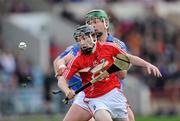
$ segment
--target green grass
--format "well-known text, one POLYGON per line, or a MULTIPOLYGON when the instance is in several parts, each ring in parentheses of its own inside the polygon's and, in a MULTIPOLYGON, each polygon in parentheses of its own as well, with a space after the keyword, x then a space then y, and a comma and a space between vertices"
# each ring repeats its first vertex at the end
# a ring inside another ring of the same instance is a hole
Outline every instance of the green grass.
MULTIPOLYGON (((1 119, 0 117, 0 121, 2 120, 3 121, 58 121, 62 121, 63 117, 64 116, 56 115, 51 116, 41 115, 32 115, 28 116, 15 116, 3 118, 3 120, 1 119)), ((146 117, 137 116, 136 119, 136 121, 180 121, 180 116, 170 117, 156 117, 152 116, 146 117)))
POLYGON ((180 121, 180 116, 175 116, 169 117, 165 116, 157 117, 153 116, 145 117, 138 116, 137 118, 136 116, 136 121, 180 121))
POLYGON ((63 117, 64 116, 56 115, 49 116, 45 115, 28 115, 24 116, 17 116, 5 117, 2 119, 0 117, 0 121, 3 120, 4 121, 62 121, 63 117))

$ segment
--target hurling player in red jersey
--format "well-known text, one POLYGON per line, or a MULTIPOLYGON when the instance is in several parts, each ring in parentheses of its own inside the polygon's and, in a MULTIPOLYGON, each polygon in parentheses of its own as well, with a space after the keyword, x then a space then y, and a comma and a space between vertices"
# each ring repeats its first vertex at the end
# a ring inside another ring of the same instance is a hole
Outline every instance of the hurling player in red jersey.
MULTIPOLYGON (((109 31, 109 18, 107 14, 104 10, 100 9, 96 9, 89 11, 85 16, 85 20, 86 24, 91 25, 92 25, 96 32, 98 36, 98 41, 101 42, 111 42, 115 44, 120 48, 126 51, 127 51, 127 49, 125 43, 122 41, 113 36, 109 31)), ((66 115, 64 119, 64 121, 72 121, 94 121, 94 119, 90 117, 92 117, 91 112, 89 112, 89 108, 88 107, 83 100, 84 100, 85 95, 83 91, 77 94, 76 96, 77 97, 72 100, 74 100, 66 115), (76 113, 76 115, 73 114, 76 113)), ((71 60, 75 57, 78 52, 77 50, 80 50, 80 45, 79 48, 74 44, 70 51, 67 54, 67 49, 62 53, 63 57, 64 58, 59 58, 59 55, 54 61, 54 67, 55 71, 58 76, 61 76, 66 67, 71 60)), ((123 84, 124 86, 123 80, 126 76, 127 72, 127 70, 123 70, 125 71, 120 71, 117 73, 115 74, 118 74, 120 80, 121 86, 120 88, 123 94, 123 84)), ((134 115, 131 109, 129 103, 127 108, 129 121, 135 121, 134 115)), ((71 80, 67 82, 69 83, 73 82, 71 80)), ((78 45, 78 43, 75 44, 78 45)))
MULTIPOLYGON (((113 61, 113 57, 114 57, 118 54, 122 54, 126 55, 129 59, 131 64, 134 65, 141 66, 147 68, 148 73, 154 72, 153 73, 154 75, 158 77, 162 75, 161 74, 158 69, 158 68, 151 64, 136 56, 131 55, 126 53, 113 44, 107 42, 103 43, 99 43, 97 40, 96 34, 95 33, 93 27, 92 27, 88 25, 83 25, 75 30, 74 37, 76 41, 80 44, 81 50, 79 53, 68 66, 68 67, 65 71, 62 76, 58 77, 58 85, 69 99, 73 98, 75 95, 74 91, 68 88, 68 85, 66 81, 70 79, 75 73, 84 68, 89 67, 94 67, 98 64, 105 62, 103 61, 107 61, 109 62, 106 68, 107 68, 112 65, 113 61)), ((99 121, 113 121, 114 119, 117 121, 128 121, 127 107, 126 103, 126 99, 123 94, 119 91, 120 83, 118 78, 116 74, 110 74, 110 75, 100 81, 99 81, 95 83, 91 86, 84 90, 85 94, 85 98, 84 100, 93 114, 94 118, 99 121)), ((84 84, 92 79, 92 73, 88 72, 82 72, 84 73, 80 73, 80 75, 82 79, 83 84, 84 84)))

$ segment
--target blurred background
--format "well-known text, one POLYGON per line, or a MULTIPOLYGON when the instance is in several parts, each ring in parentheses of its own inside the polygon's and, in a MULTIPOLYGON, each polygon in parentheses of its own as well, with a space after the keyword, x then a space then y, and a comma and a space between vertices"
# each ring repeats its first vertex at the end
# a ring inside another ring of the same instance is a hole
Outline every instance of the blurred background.
POLYGON ((30 121, 61 121, 69 106, 64 105, 61 100, 65 97, 63 94, 57 95, 52 95, 52 90, 58 89, 57 85, 57 81, 54 75, 52 61, 68 46, 75 42, 72 37, 74 28, 84 23, 84 15, 90 10, 95 8, 104 9, 110 17, 111 26, 110 30, 113 35, 126 43, 129 53, 139 56, 159 67, 163 77, 159 79, 147 74, 145 70, 135 67, 131 67, 125 80, 125 92, 129 102, 134 112, 137 121, 149 120, 154 121, 164 120, 180 121, 180 93, 180 9, 180 0, 0 0, 0 121, 19 121, 23 120, 30 121), (19 50, 18 45, 22 40, 28 44, 26 50, 19 50))

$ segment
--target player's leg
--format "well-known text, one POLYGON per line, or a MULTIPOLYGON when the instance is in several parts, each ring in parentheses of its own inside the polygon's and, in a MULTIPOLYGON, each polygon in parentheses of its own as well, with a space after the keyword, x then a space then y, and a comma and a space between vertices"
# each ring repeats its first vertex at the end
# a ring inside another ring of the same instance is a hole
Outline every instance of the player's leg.
POLYGON ((99 121, 113 121, 110 114, 107 110, 103 109, 99 109, 101 110, 97 110, 94 115, 96 120, 99 121))
POLYGON ((128 113, 128 117, 129 121, 135 121, 134 113, 133 112, 131 108, 130 107, 129 105, 127 109, 128 113))
POLYGON ((104 121, 104 120, 108 121, 112 121, 112 119, 116 119, 119 120, 119 119, 123 121, 129 121, 128 118, 127 109, 127 105, 126 103, 127 101, 123 94, 122 94, 117 87, 106 94, 100 97, 94 98, 85 98, 85 102, 86 100, 89 107, 89 108, 93 113, 96 120, 100 121, 104 121))
POLYGON ((89 99, 91 98, 86 98, 84 99, 88 106, 90 111, 91 111, 95 119, 94 120, 92 119, 90 120, 95 121, 95 120, 98 121, 113 121, 110 113, 111 112, 106 105, 102 100, 104 100, 104 96, 102 96, 98 98, 93 98, 89 99))
POLYGON ((94 121, 96 120, 92 117, 89 121, 94 121))
POLYGON ((91 119, 92 117, 92 115, 87 105, 84 101, 84 96, 85 96, 84 92, 79 92, 81 93, 77 94, 74 100, 72 105, 66 115, 64 119, 64 121, 87 121, 91 119))
POLYGON ((112 97, 111 98, 116 102, 116 101, 119 102, 118 104, 110 102, 110 106, 113 108, 109 108, 112 110, 112 115, 114 118, 114 120, 112 121, 129 121, 128 115, 128 111, 127 108, 128 110, 127 100, 123 93, 118 89, 113 91, 115 92, 111 94, 114 94, 110 96, 112 97))
POLYGON ((90 120, 92 116, 90 112, 84 109, 78 105, 76 104, 72 104, 72 105, 66 115, 63 121, 86 121, 90 120))

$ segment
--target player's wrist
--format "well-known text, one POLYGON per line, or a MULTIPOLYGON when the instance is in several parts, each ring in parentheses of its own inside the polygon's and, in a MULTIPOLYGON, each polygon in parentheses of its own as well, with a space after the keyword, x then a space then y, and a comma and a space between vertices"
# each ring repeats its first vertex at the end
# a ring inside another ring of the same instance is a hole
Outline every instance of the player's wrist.
POLYGON ((58 66, 58 69, 66 68, 66 65, 64 64, 62 64, 58 66))
POLYGON ((62 76, 62 74, 64 70, 66 67, 66 65, 62 64, 59 66, 58 65, 58 69, 55 75, 55 77, 62 76))

